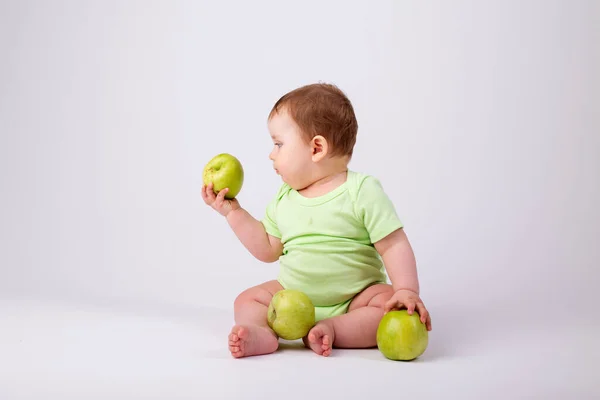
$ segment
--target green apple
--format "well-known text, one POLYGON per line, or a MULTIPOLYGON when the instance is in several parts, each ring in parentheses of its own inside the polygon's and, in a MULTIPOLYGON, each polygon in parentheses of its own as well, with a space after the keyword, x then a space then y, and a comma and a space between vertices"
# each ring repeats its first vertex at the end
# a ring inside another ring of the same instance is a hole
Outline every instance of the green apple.
POLYGON ((428 332, 425 325, 420 320, 420 316, 416 311, 410 316, 406 309, 401 310, 394 310, 386 313, 380 322, 377 330, 376 339, 378 348, 386 358, 393 360, 410 361, 422 355, 428 346, 428 332))
POLYGON ((291 289, 284 289, 276 293, 269 304, 267 318, 268 324, 279 337, 288 340, 294 340, 305 337, 311 328, 315 325, 315 308, 309 297, 304 293, 300 291, 291 289))
POLYGON ((226 193, 225 198, 232 199, 236 197, 241 190, 244 179, 244 171, 240 162, 237 158, 227 153, 223 153, 215 156, 205 165, 203 172, 203 181, 206 186, 211 182, 213 183, 213 191, 217 194, 223 189, 227 188, 230 190, 226 193))

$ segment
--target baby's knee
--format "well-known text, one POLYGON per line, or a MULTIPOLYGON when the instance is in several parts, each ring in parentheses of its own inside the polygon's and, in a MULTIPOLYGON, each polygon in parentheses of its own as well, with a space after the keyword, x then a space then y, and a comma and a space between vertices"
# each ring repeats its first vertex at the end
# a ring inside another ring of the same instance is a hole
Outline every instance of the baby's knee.
POLYGON ((379 293, 373 297, 369 303, 369 306, 384 309, 385 305, 390 299, 393 295, 394 291, 390 288, 389 290, 386 290, 379 293))
POLYGON ((237 308, 249 302, 253 301, 253 288, 251 288, 245 290, 238 294, 234 301, 234 307, 237 308))
POLYGON ((246 304, 258 302, 259 303, 268 306, 270 302, 270 298, 269 293, 265 290, 259 287, 252 287, 243 291, 238 295, 234 301, 234 308, 238 308, 246 304))

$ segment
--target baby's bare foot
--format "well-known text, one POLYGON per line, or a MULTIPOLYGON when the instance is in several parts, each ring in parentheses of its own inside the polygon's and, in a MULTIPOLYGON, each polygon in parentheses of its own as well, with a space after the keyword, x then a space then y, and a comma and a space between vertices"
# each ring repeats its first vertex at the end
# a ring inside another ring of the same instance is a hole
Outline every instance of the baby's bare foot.
POLYGON ((255 325, 235 325, 232 329, 229 338, 229 349, 232 355, 236 358, 272 353, 276 351, 278 347, 278 339, 269 328, 255 325))
POLYGON ((331 353, 335 335, 332 323, 325 320, 318 323, 310 330, 305 342, 315 353, 328 357, 331 353))

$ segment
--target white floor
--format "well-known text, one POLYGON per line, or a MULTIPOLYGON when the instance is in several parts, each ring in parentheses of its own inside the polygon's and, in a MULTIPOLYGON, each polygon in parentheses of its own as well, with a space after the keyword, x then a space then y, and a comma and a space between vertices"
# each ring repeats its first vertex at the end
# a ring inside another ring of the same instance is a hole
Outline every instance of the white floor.
POLYGON ((470 314, 452 310, 438 311, 427 351, 419 360, 408 363, 388 361, 376 350, 336 350, 329 359, 316 356, 297 342, 285 343, 276 354, 237 360, 230 358, 225 345, 231 319, 230 309, 192 308, 143 304, 114 306, 99 304, 76 305, 58 301, 0 300, 0 399, 260 399, 351 398, 425 398, 480 399, 484 398, 587 399, 600 398, 600 326, 567 314, 551 315, 533 322, 524 313, 518 313, 475 318, 470 314))

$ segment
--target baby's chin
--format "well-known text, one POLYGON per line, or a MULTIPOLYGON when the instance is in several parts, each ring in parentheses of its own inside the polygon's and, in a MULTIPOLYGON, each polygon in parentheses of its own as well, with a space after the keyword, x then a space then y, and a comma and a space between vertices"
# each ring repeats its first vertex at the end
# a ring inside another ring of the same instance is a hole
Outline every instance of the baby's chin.
POLYGON ((289 186, 294 190, 299 191, 304 189, 309 186, 310 186, 310 183, 308 183, 301 179, 299 180, 294 180, 290 179, 288 175, 283 175, 278 171, 276 171, 279 176, 283 182, 289 186))
POLYGON ((295 184, 293 183, 295 182, 291 182, 280 174, 279 175, 282 181, 293 189, 296 190, 300 190, 299 185, 295 184))

